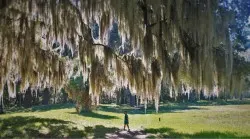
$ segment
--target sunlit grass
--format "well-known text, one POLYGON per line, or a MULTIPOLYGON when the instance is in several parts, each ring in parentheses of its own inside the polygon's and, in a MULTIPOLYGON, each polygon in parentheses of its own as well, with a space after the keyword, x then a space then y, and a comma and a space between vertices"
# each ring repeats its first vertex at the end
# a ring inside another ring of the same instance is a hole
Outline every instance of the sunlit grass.
POLYGON ((99 137, 105 137, 105 133, 111 133, 123 128, 123 120, 124 116, 123 111, 126 110, 129 112, 129 119, 131 130, 144 130, 156 137, 205 137, 211 135, 210 137, 250 137, 250 104, 242 105, 197 106, 193 106, 170 104, 160 107, 160 114, 155 114, 153 110, 149 110, 149 114, 143 114, 144 110, 143 109, 139 110, 135 108, 121 107, 114 105, 103 105, 91 113, 87 113, 77 114, 73 105, 71 104, 67 104, 65 105, 56 105, 41 107, 37 107, 27 110, 24 112, 13 112, 2 115, 0 115, 0 126, 1 132, 0 137, 30 137, 28 136, 37 137, 82 137, 86 136, 99 137))

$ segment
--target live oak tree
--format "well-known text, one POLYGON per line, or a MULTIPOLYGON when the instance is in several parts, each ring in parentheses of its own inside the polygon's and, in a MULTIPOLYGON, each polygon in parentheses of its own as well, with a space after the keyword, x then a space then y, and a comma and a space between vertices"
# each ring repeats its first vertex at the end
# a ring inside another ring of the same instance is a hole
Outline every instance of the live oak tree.
POLYGON ((98 104, 99 95, 103 90, 110 91, 114 90, 114 86, 119 87, 128 86, 132 92, 137 94, 145 104, 145 110, 147 105, 147 100, 154 100, 155 104, 156 112, 158 112, 158 107, 160 94, 161 82, 164 81, 168 83, 171 89, 177 91, 180 86, 184 84, 198 90, 204 90, 206 94, 224 92, 230 92, 230 81, 232 73, 233 57, 233 52, 229 37, 229 23, 232 19, 231 13, 219 8, 217 0, 201 0, 197 1, 185 0, 107 0, 100 1, 96 0, 87 0, 83 1, 77 0, 27 0, 17 1, 1 0, 0 5, 0 63, 1 67, 0 74, 0 93, 2 97, 3 84, 8 81, 8 88, 10 95, 14 97, 15 93, 16 81, 21 80, 21 89, 22 93, 30 87, 33 89, 44 88, 50 86, 59 89, 65 86, 70 79, 72 75, 74 67, 74 61, 78 61, 81 66, 79 70, 82 74, 84 83, 88 81, 89 88, 87 92, 91 97, 98 104), (111 28, 115 21, 118 26, 119 34, 121 41, 121 46, 115 48, 108 43, 111 28), (128 44, 132 48, 126 53, 122 52, 128 44), (64 52, 66 48, 71 52, 70 56, 65 56, 64 52), (98 24, 98 29, 92 24, 98 24))

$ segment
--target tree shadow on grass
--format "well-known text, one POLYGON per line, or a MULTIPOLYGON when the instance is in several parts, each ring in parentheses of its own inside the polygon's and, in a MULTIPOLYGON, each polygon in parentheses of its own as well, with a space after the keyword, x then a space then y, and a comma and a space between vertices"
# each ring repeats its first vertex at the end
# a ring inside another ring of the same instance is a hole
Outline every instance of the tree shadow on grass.
POLYGON ((26 112, 41 112, 53 110, 66 109, 66 108, 71 109, 69 108, 74 108, 74 104, 68 103, 64 104, 53 104, 49 105, 33 106, 32 108, 16 107, 17 106, 9 108, 6 109, 6 113, 19 112, 19 113, 26 112))
POLYGON ((78 129, 75 124, 75 123, 68 121, 61 120, 55 119, 43 118, 39 118, 31 116, 17 116, 13 117, 5 118, 0 119, 0 138, 85 138, 90 136, 94 136, 94 138, 105 138, 106 134, 112 133, 120 129, 113 127, 106 127, 102 125, 97 125, 93 127, 89 126, 87 127, 83 130, 78 129))
POLYGON ((117 131, 111 134, 106 134, 106 138, 139 138, 144 139, 142 138, 147 138, 148 135, 142 130, 135 130, 131 131, 117 130, 117 131))
MULTIPOLYGON (((180 104, 168 105, 163 105, 159 106, 159 113, 174 113, 178 112, 179 113, 183 111, 194 110, 207 110, 207 108, 203 108, 191 106, 185 104, 179 103, 180 104)), ((155 112, 155 108, 151 106, 151 108, 150 106, 148 111, 147 109, 147 113, 152 114, 156 113, 155 112)))
POLYGON ((76 114, 86 117, 96 118, 101 119, 119 119, 119 117, 115 116, 106 115, 93 112, 81 112, 80 114, 76 112, 67 112, 71 114, 76 114))
POLYGON ((32 107, 31 111, 34 111, 32 112, 36 111, 40 112, 45 111, 56 110, 61 109, 65 109, 74 108, 75 105, 70 103, 66 103, 68 104, 56 104, 50 105, 36 106, 32 107))
POLYGON ((187 105, 194 106, 214 106, 229 105, 249 105, 250 103, 250 99, 238 100, 227 100, 227 101, 220 99, 216 99, 218 100, 211 101, 203 100, 196 102, 191 103, 187 103, 187 105))
MULTIPOLYGON (((103 111, 117 113, 124 113, 124 111, 126 111, 130 114, 145 114, 144 107, 137 107, 139 108, 133 107, 129 108, 127 107, 117 106, 112 106, 102 105, 97 108, 97 109, 103 111)), ((206 108, 202 108, 189 106, 184 104, 179 104, 175 105, 167 105, 159 106, 159 112, 157 113, 173 113, 178 111, 179 112, 189 110, 206 110, 206 108)), ((148 107, 147 110, 146 114, 154 114, 156 113, 154 107, 148 107)))
POLYGON ((119 130, 118 128, 112 127, 106 127, 102 125, 97 125, 94 127, 89 127, 91 126, 85 127, 85 131, 90 134, 92 133, 95 139, 96 138, 102 138, 106 137, 106 135, 111 133, 111 134, 119 130))
POLYGON ((250 136, 245 136, 237 135, 236 133, 228 132, 205 131, 192 134, 176 132, 174 129, 166 127, 154 129, 155 128, 148 128, 143 131, 135 131, 129 132, 125 134, 120 134, 124 132, 122 131, 119 132, 119 129, 115 127, 106 127, 102 125, 97 125, 93 127, 88 126, 83 130, 78 129, 74 124, 76 123, 67 121, 54 119, 44 118, 40 118, 29 116, 25 117, 20 116, 5 118, 0 119, 0 138, 15 138, 13 137, 24 138, 62 138, 66 137, 77 138, 92 136, 95 138, 99 138, 112 137, 106 135, 116 135, 116 137, 135 137, 138 135, 145 135, 145 137, 160 138, 170 138, 168 137, 175 138, 173 137, 180 138, 250 138, 250 136))
POLYGON ((153 137, 160 138, 193 138, 249 138, 250 136, 240 136, 236 134, 238 133, 226 132, 208 131, 204 131, 195 133, 193 134, 181 133, 174 131, 174 129, 166 127, 163 128, 156 128, 158 129, 153 128, 149 128, 144 130, 146 133, 151 134, 151 135, 147 137, 155 138, 153 137))
POLYGON ((14 117, 0 119, 0 130, 1 132, 0 137, 3 138, 7 138, 20 137, 18 138, 35 137, 43 138, 58 137, 60 138, 65 137, 86 137, 87 134, 82 130, 80 130, 75 127, 73 127, 73 123, 72 122, 54 119, 43 118, 39 118, 30 116, 27 117, 18 116, 14 117))

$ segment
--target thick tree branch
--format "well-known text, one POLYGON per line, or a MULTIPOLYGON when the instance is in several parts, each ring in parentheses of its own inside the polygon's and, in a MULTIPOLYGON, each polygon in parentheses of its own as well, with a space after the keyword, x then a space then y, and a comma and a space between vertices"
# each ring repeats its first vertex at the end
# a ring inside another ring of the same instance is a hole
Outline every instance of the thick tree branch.
MULTIPOLYGON (((83 25, 85 25, 82 18, 81 13, 78 8, 73 5, 70 1, 71 0, 68 0, 68 2, 76 12, 80 20, 81 24, 81 29, 83 36, 82 36, 78 34, 78 36, 82 38, 87 41, 91 42, 92 45, 95 46, 93 45, 102 46, 106 48, 106 49, 110 49, 114 56, 124 62, 128 69, 131 75, 132 75, 132 73, 131 69, 129 65, 129 61, 125 58, 122 56, 121 56, 114 52, 114 50, 107 45, 101 44, 97 43, 99 44, 95 44, 93 41, 91 34, 91 29, 89 27, 85 28, 87 27, 83 25), (83 33, 85 32, 86 34, 83 33)), ((145 4, 146 1, 147 0, 143 0, 145 4)), ((147 19, 147 11, 145 16, 146 16, 147 19)), ((147 20, 144 21, 147 22, 147 20)))
MULTIPOLYGON (((85 41, 90 41, 93 46, 96 45, 105 47, 106 49, 110 49, 113 54, 114 56, 115 54, 115 57, 125 62, 126 64, 127 62, 123 59, 124 58, 120 56, 114 52, 114 50, 107 45, 98 43, 97 44, 93 43, 93 40, 91 36, 91 30, 88 26, 88 29, 87 30, 88 30, 86 34, 82 36, 78 34, 78 36, 83 37, 83 39, 87 40, 85 41)), ((85 31, 86 33, 85 29, 86 30, 86 27, 83 26, 85 25, 82 18, 81 13, 77 7, 76 7, 68 0, 68 2, 76 12, 78 16, 81 23, 81 30, 83 35, 85 31)))
POLYGON ((188 33, 182 29, 181 28, 180 26, 178 27, 180 36, 182 41, 184 44, 185 46, 186 44, 186 48, 188 46, 196 48, 200 46, 197 42, 194 41, 192 37, 190 37, 188 33))
POLYGON ((161 20, 151 24, 148 24, 147 27, 153 27, 157 24, 162 22, 166 22, 167 20, 168 19, 164 19, 162 20, 161 20))
POLYGON ((106 49, 110 49, 114 56, 119 59, 125 62, 126 63, 128 62, 122 57, 116 53, 115 54, 114 50, 107 45, 98 43, 97 44, 93 43, 92 45, 94 46, 94 45, 98 46, 102 46, 106 48, 106 49))
MULTIPOLYGON (((108 45, 104 45, 104 44, 97 43, 97 44, 93 43, 92 45, 99 45, 99 46, 108 47, 109 48, 109 46, 108 45)), ((111 48, 110 49, 111 49, 111 48)))
MULTIPOLYGON (((132 73, 128 58, 125 58, 129 56, 127 54, 125 57, 123 56, 121 56, 114 52, 114 50, 107 45, 98 43, 96 44, 94 43, 91 45, 95 46, 93 45, 102 46, 106 48, 106 49, 110 49, 114 56, 118 59, 122 61, 127 67, 131 75, 132 75, 132 73)), ((130 57, 129 59, 131 59, 130 57)))
POLYGON ((148 13, 147 4, 146 0, 139 0, 137 4, 138 4, 138 6, 142 9, 144 18, 144 25, 146 25, 147 27, 148 23, 148 13))
POLYGON ((83 19, 80 11, 77 7, 72 4, 70 0, 67 0, 68 4, 73 8, 71 9, 74 9, 80 21, 80 25, 81 31, 83 36, 80 36, 84 39, 91 42, 92 44, 93 42, 93 40, 91 36, 91 29, 86 25, 85 24, 83 21, 83 19))

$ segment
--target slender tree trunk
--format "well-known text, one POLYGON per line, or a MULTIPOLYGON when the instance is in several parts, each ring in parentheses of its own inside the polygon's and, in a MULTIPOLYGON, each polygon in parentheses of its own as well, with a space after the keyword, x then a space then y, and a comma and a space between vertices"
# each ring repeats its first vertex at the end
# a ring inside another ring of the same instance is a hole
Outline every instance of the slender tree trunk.
POLYGON ((138 104, 141 105, 141 97, 138 97, 138 104))
POLYGON ((76 106, 75 106, 77 113, 80 113, 81 112, 80 103, 77 99, 76 104, 76 106))
POLYGON ((96 97, 96 105, 98 106, 100 103, 100 98, 98 94, 96 97))
POLYGON ((94 94, 91 94, 91 101, 92 105, 95 105, 95 98, 94 94))
POLYGON ((156 113, 158 113, 159 109, 159 97, 154 100, 155 101, 155 105, 156 113))
POLYGON ((225 100, 227 103, 227 98, 226 89, 224 89, 224 94, 225 100))
POLYGON ((198 101, 200 101, 201 100, 200 95, 201 91, 199 89, 197 93, 198 93, 198 101))
POLYGON ((178 94, 175 88, 174 94, 174 98, 175 102, 177 102, 177 98, 178 94))
POLYGON ((225 100, 227 103, 227 94, 225 92, 225 100))
POLYGON ((119 105, 119 101, 120 95, 119 97, 119 92, 117 90, 116 94, 117 92, 116 97, 116 105, 119 105))
POLYGON ((21 107, 21 99, 22 95, 23 94, 19 93, 19 107, 21 107))
POLYGON ((0 99, 0 114, 3 114, 4 112, 3 99, 3 94, 0 99))
POLYGON ((136 105, 138 108, 139 104, 139 96, 136 95, 136 105))
POLYGON ((56 104, 56 89, 54 89, 54 104, 56 104))
POLYGON ((240 100, 243 100, 243 95, 241 93, 240 98, 240 100))
MULTIPOLYGON (((111 91, 109 96, 110 100, 110 101, 108 102, 113 103, 111 91)), ((100 101, 100 98, 99 99, 100 101)))
POLYGON ((126 104, 126 97, 124 89, 123 92, 123 104, 126 104))

